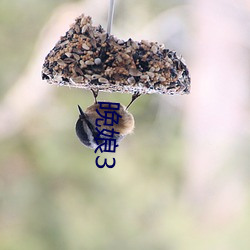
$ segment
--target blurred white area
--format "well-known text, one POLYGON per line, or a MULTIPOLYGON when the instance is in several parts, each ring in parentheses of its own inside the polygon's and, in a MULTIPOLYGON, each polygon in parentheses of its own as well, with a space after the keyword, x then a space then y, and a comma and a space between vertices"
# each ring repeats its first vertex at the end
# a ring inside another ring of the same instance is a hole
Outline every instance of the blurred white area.
POLYGON ((249 56, 248 51, 250 43, 249 37, 250 31, 249 21, 250 21, 249 9, 246 8, 245 1, 221 0, 195 0, 191 1, 193 24, 195 28, 192 39, 192 56, 190 64, 190 68, 192 79, 192 92, 187 104, 186 124, 187 140, 187 182, 185 193, 191 201, 194 211, 199 210, 209 223, 219 223, 241 213, 246 201, 245 184, 242 170, 246 167, 239 158, 239 152, 247 145, 244 145, 246 137, 249 137, 249 94, 249 56))

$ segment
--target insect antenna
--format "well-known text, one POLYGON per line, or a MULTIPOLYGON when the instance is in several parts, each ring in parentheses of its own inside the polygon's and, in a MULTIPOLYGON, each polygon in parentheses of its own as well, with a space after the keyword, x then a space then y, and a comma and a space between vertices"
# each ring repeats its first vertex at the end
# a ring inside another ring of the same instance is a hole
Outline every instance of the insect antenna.
POLYGON ((96 90, 95 90, 91 88, 91 90, 93 94, 95 102, 95 105, 97 103, 97 99, 99 91, 98 89, 96 90))
POLYGON ((142 95, 138 92, 135 92, 132 96, 132 98, 129 104, 127 105, 126 110, 128 110, 128 109, 135 100, 140 96, 142 95))

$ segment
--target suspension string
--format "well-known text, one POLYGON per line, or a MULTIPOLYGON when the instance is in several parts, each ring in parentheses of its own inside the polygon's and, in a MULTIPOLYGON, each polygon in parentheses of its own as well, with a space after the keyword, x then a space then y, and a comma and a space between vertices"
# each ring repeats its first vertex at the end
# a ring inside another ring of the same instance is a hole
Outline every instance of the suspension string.
POLYGON ((112 27, 114 13, 115 1, 116 0, 110 0, 110 7, 109 5, 108 19, 107 32, 110 36, 112 27))

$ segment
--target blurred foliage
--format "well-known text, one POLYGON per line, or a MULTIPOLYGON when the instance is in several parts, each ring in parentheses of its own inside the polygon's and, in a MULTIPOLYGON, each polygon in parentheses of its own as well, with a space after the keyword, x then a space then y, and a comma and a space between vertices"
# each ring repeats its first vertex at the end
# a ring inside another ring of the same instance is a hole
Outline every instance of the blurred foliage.
POLYGON ((0 33, 1 31, 0 40, 0 56, 1 54, 0 69, 0 97, 2 97, 7 88, 15 81, 25 68, 31 54, 34 49, 35 43, 43 25, 51 14, 56 6, 65 2, 71 2, 68 0, 45 0, 41 1, 37 0, 21 0, 19 1, 15 0, 11 1, 5 0, 1 0, 0 5, 0 33))

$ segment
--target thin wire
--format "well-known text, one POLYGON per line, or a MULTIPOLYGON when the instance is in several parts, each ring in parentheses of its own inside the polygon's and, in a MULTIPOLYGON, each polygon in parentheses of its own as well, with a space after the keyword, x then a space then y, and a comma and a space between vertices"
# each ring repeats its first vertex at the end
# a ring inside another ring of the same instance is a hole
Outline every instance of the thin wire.
POLYGON ((114 12, 115 0, 110 0, 110 4, 108 16, 108 20, 107 31, 108 34, 111 34, 112 25, 113 21, 114 12))

